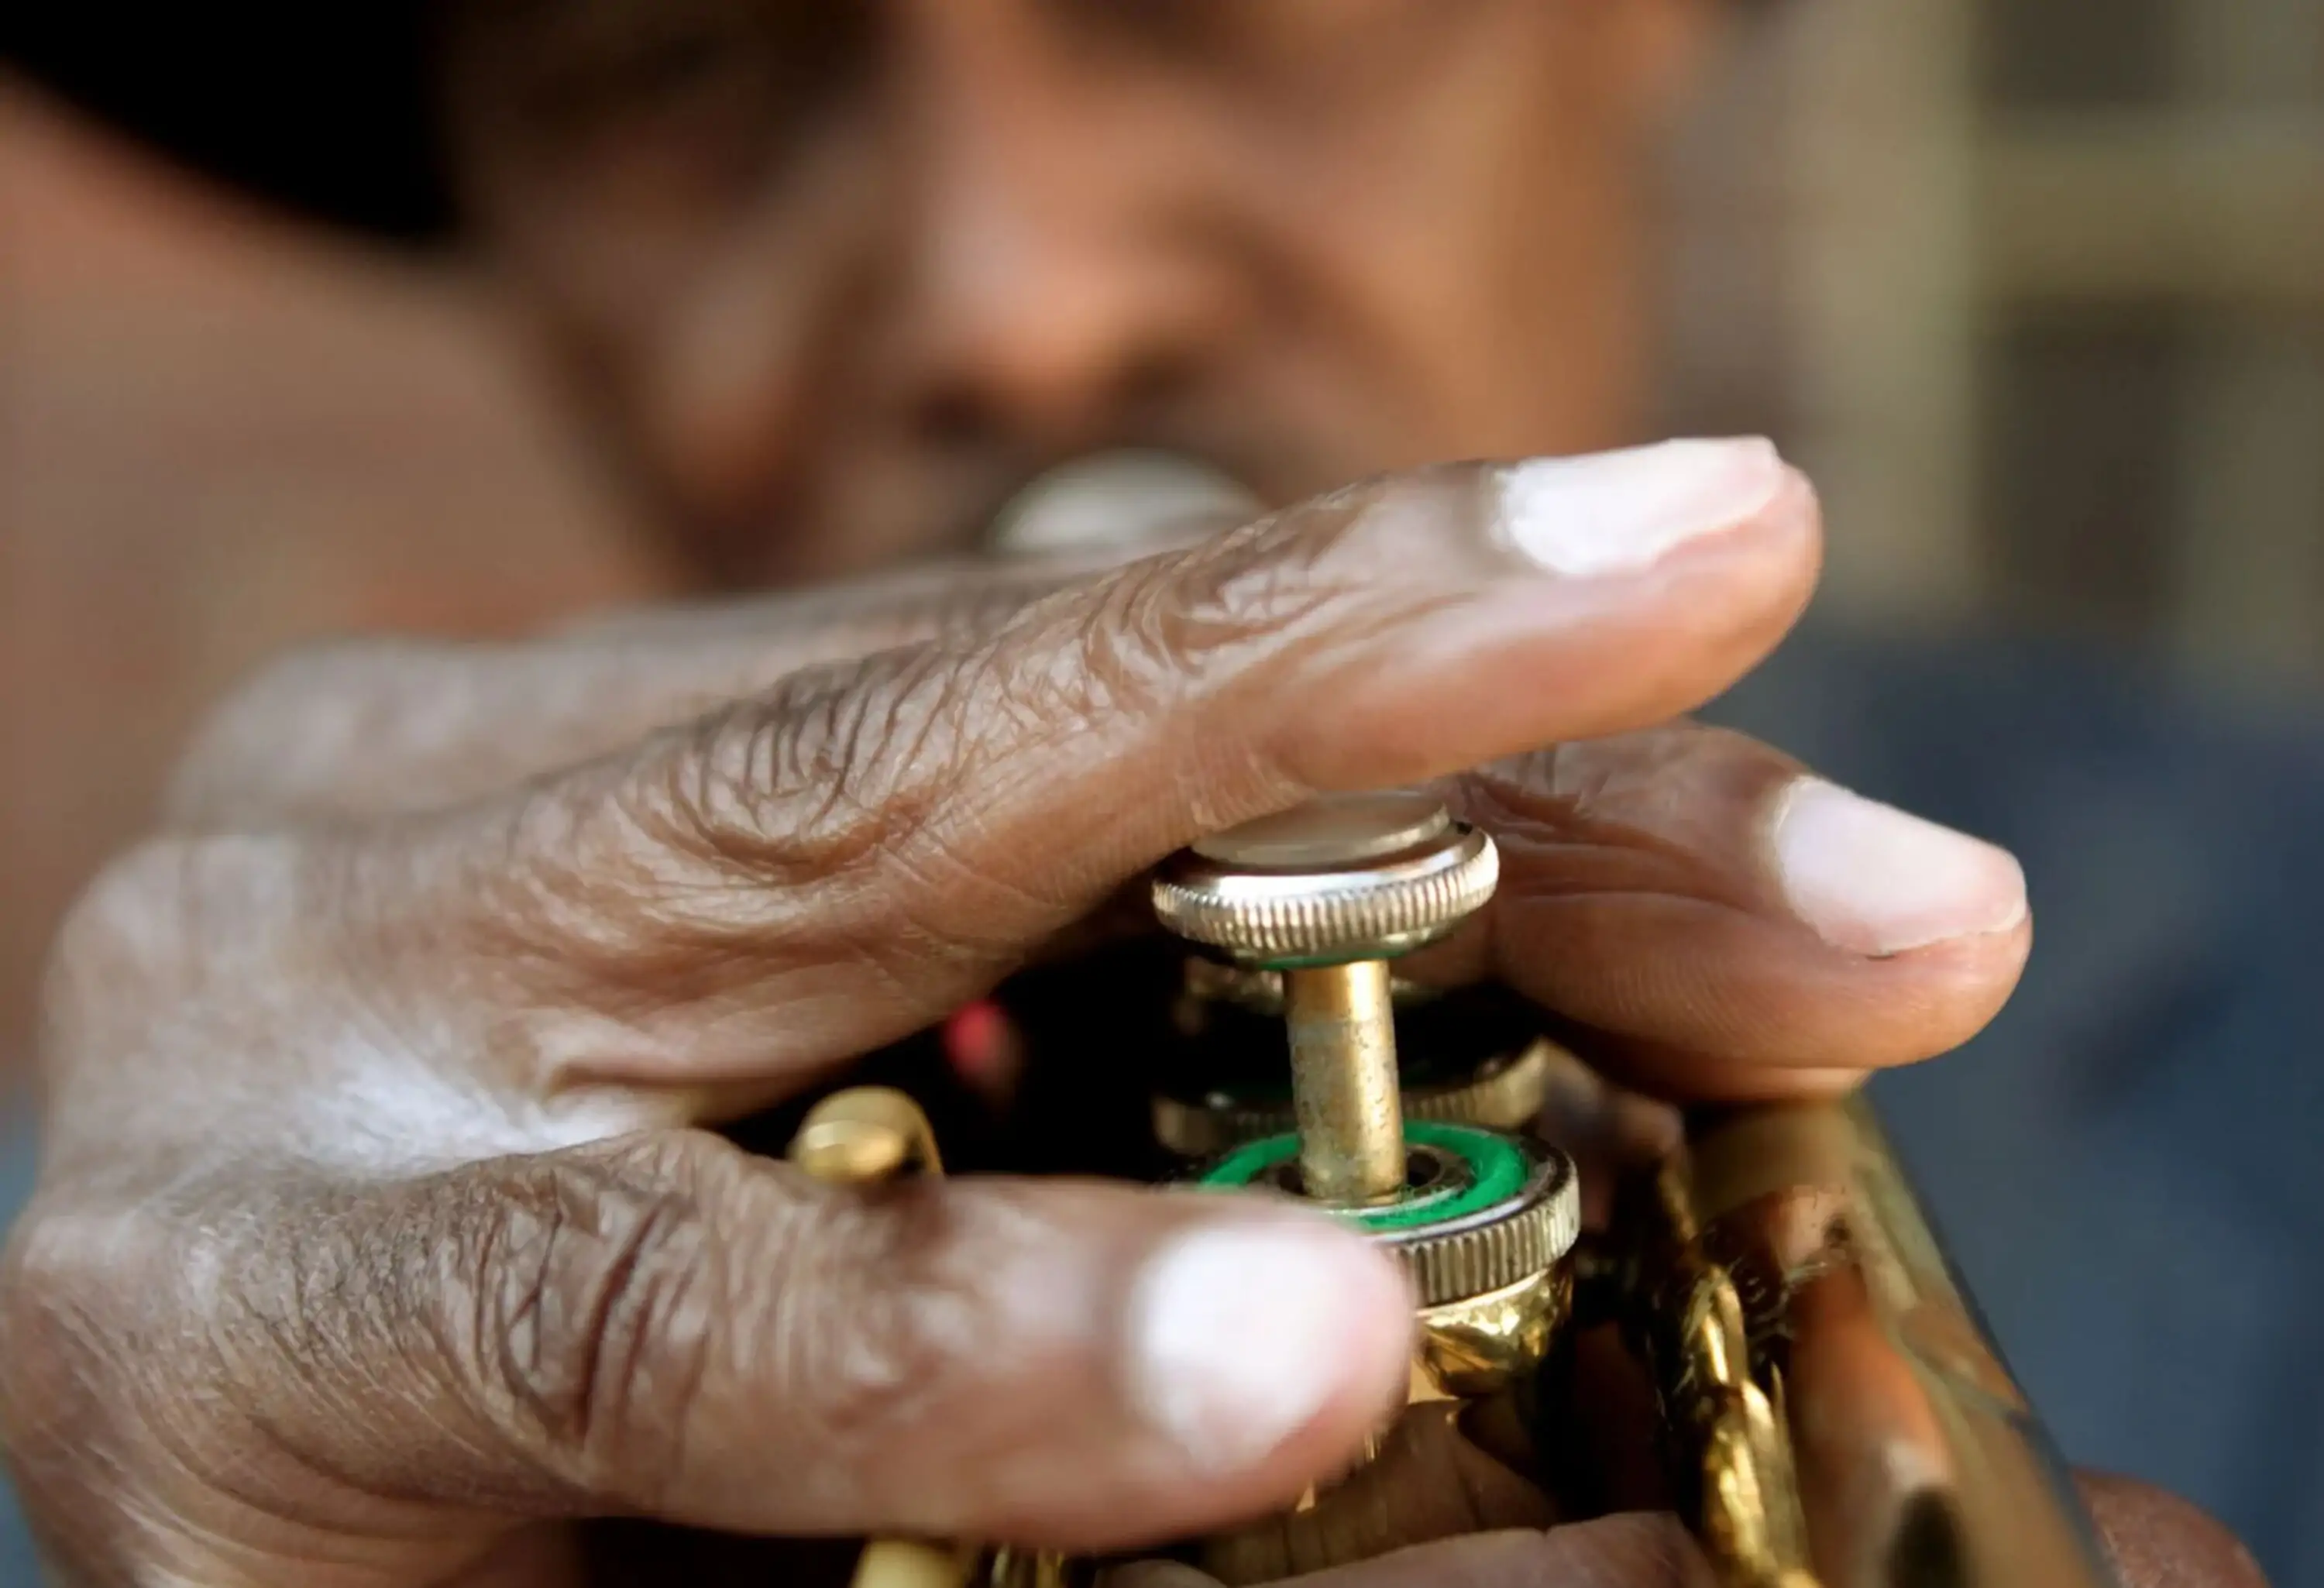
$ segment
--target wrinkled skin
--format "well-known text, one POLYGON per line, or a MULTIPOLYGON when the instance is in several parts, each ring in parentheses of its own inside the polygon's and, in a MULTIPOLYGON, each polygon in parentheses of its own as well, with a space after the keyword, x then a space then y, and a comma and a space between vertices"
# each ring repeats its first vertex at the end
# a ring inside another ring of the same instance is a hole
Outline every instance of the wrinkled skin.
MULTIPOLYGON (((226 704, 190 752, 161 829, 97 882, 62 935, 49 994, 43 1173, 0 1277, 0 1435, 62 1581, 348 1588, 798 1580, 836 1556, 798 1537, 890 1529, 1127 1550, 1276 1508, 1347 1461, 1404 1383, 1409 1301, 1393 1268, 1299 1211, 996 1177, 867 1197, 815 1186, 715 1134, 1053 955, 1141 869, 1202 832, 1329 790, 1433 780, 1502 843, 1506 881, 1489 916, 1421 968, 1442 980, 1495 976, 1541 1002, 1622 1078, 1674 1097, 1818 1094, 1960 1043, 2007 996, 2030 940, 2015 864, 1951 840, 1946 885, 1899 919, 1883 844, 1929 841, 1893 812, 1850 830, 1856 863, 1803 880, 1784 859, 1803 774, 1780 753, 1683 719, 1767 651, 1812 585, 1820 526, 1804 481, 1743 452, 1701 535, 1651 560, 1652 515, 1599 498, 1531 515, 1565 572, 1526 561, 1490 470, 1410 473, 1119 568, 946 566, 487 648, 368 643, 287 660, 226 704), (1218 1377, 1155 1321, 1157 1277, 1191 1250, 1296 1259, 1303 1290, 1244 1322, 1310 1371, 1300 1402, 1218 1377)), ((1637 434, 1650 259, 1639 222, 1647 144, 1711 13, 1699 0, 475 0, 449 8, 445 90, 470 235, 707 588, 811 584, 964 549, 1005 494, 1062 455, 1130 443, 1194 452, 1278 503, 1439 458, 1572 454, 1637 434)), ((1415 1528, 1506 1528, 1330 1574, 1315 1588, 1702 1582, 1703 1563, 1666 1519, 1628 1515, 1549 1528, 1483 1503, 1415 1528)), ((2204 1519, 2151 1493, 2092 1491, 2132 1588, 2252 1582, 2250 1564, 2204 1519)))
MULTIPOLYGON (((1157 1196, 1108 1185, 973 1178, 873 1198, 816 1186, 700 1129, 801 1086, 985 990, 1176 845, 1320 790, 1441 778, 1509 847, 1508 886, 1439 974, 1493 972, 1603 1034, 1603 1053, 1703 1094, 1796 1094, 1953 1046, 2006 995, 2029 941, 2024 919, 1880 956, 1835 947, 1786 910, 1766 826, 1797 769, 1769 750, 1671 719, 1755 661, 1794 616, 1812 580, 1818 525, 1804 481, 1747 452, 1739 516, 1640 568, 1564 577, 1519 558, 1493 471, 1449 469, 1379 484, 1105 574, 1001 576, 955 610, 909 598, 893 619, 788 604, 503 651, 350 652, 288 664, 226 712, 187 770, 171 828, 102 878, 68 928, 51 985, 48 1159, 0 1292, 0 1405, 29 1504, 68 1581, 549 1587, 586 1581, 581 1517, 632 1515, 750 1535, 892 1529, 1125 1548, 1278 1505, 1344 1460, 1401 1386, 1410 1323, 1401 1278, 1356 1240, 1294 1209, 1157 1196), (1138 1276, 1201 1225, 1305 1243, 1333 1296, 1326 1391, 1269 1445, 1204 1450, 1138 1393, 1138 1276), (306 762, 267 743, 355 703, 364 754, 306 762), (1640 961, 1634 942, 1675 933, 1691 951, 1640 961), (628 693, 614 699, 587 680, 616 655, 628 693)), ((1571 1555, 1628 1583, 1697 1570, 1655 1523, 1624 1520, 1452 1545, 1427 1572, 1517 1581, 1571 1555)), ((2133 1563, 2185 1559, 2167 1512, 2133 1563)))

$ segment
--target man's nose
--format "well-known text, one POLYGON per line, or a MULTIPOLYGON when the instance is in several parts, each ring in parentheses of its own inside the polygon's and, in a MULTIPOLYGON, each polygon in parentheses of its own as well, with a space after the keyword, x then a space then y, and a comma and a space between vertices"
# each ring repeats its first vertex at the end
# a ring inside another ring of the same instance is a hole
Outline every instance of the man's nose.
POLYGON ((947 443, 1001 443, 1043 450, 1070 448, 1129 423, 1185 381, 1225 328, 1230 291, 1188 219, 1187 171, 1084 75, 1019 7, 945 1, 906 119, 911 126, 898 374, 915 421, 947 443))

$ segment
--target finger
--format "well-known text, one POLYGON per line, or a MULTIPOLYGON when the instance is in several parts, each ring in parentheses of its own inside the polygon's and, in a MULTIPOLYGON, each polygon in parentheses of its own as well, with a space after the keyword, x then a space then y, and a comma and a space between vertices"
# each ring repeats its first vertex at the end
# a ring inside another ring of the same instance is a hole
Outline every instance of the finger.
POLYGON ((831 1063, 923 1027, 975 996, 1124 881, 1203 833, 1282 808, 1318 791, 1423 781, 1546 741, 1605 734, 1665 717, 1717 692, 1773 644, 1803 603, 1814 566, 1812 494, 1765 447, 1698 445, 1570 464, 1438 470, 1383 482, 1037 602, 980 644, 920 646, 793 676, 765 695, 558 782, 438 823, 416 893, 412 846, 401 841, 373 873, 384 903, 370 914, 423 975, 441 978, 445 957, 515 968, 546 1073, 558 1082, 758 1079, 831 1063), (1532 470, 1572 470, 1553 487, 1532 470))
POLYGON ((650 732, 760 690, 797 669, 932 639, 973 638, 991 632, 1028 602, 1125 559, 1124 554, 1096 549, 994 563, 947 561, 818 590, 669 606, 598 618, 556 635, 518 642, 469 643, 395 639, 342 642, 292 654, 259 673, 216 710, 180 766, 165 802, 167 825, 179 832, 247 827, 442 808, 612 752, 650 732))
MULTIPOLYGON (((1153 1193, 1092 1183, 921 1182, 869 1195, 823 1186, 696 1132, 674 1132, 466 1168, 391 1188, 357 1192, 288 1188, 297 1217, 244 1210, 208 1316, 232 1376, 199 1389, 207 1404, 240 1410, 293 1474, 331 1473, 348 1505, 331 1514, 309 1494, 299 1514, 327 1532, 365 1538, 401 1506, 449 1506, 479 1520, 465 1550, 493 1548, 511 1517, 619 1513, 752 1535, 901 1532, 1095 1548, 1148 1543, 1289 1503, 1315 1474, 1343 1462, 1402 1399, 1409 1368, 1411 1299, 1399 1269, 1357 1237, 1291 1205, 1153 1193)), ((267 1460, 255 1457, 242 1491, 264 1495, 267 1460)))
MULTIPOLYGON (((1624 1513, 1542 1531, 1500 1531, 1420 1545, 1361 1562, 1288 1579, 1302 1588, 1713 1588, 1716 1580, 1699 1547, 1673 1517, 1658 1513, 1624 1513)), ((1101 1588, 1217 1588, 1216 1581, 1193 1567, 1175 1562, 1147 1559, 1115 1567, 1101 1578, 1101 1588)))
POLYGON ((2076 1478, 2102 1540, 2125 1588, 2265 1588, 2266 1577, 2247 1550, 2226 1528, 2193 1504, 2147 1485, 2123 1478, 2080 1473, 2076 1478))
POLYGON ((1920 1060, 1957 1046, 1984 1026, 2011 992, 2032 936, 2022 872, 2007 852, 1823 782, 1779 752, 1732 733, 1683 722, 1517 758, 1458 782, 1454 800, 1497 837, 1503 878, 1482 929, 1414 965, 1415 974, 1455 980, 1490 973, 1594 1034, 1591 1056, 1666 1096, 1726 1098, 1827 1093, 1874 1068, 1920 1060))

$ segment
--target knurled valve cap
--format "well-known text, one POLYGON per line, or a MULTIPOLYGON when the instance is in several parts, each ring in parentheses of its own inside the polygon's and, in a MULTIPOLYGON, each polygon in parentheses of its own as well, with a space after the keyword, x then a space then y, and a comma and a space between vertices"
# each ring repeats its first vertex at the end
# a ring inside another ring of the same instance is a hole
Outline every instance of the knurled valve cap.
POLYGON ((1498 880, 1498 853, 1487 835, 1454 819, 1435 799, 1412 790, 1326 796, 1204 839, 1166 863, 1152 887, 1153 904, 1163 925, 1177 935, 1245 965, 1275 968, 1317 965, 1394 957, 1443 937, 1489 900, 1498 880))

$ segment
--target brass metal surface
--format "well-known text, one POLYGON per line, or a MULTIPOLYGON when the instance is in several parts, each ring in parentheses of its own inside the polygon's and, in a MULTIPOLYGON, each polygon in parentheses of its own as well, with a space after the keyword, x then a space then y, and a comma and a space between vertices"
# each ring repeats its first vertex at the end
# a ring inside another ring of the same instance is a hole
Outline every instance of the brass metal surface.
POLYGON ((1629 1283, 1628 1333, 1656 1382, 1667 1457, 1678 1502, 1727 1588, 1807 1588, 1816 1582, 1788 1426, 1758 1378, 1740 1294, 1729 1269, 1705 1249, 1688 1159, 1679 1154, 1627 1189, 1617 1233, 1629 1283))
POLYGON ((1801 1584, 1807 1572, 1832 1588, 2113 1588, 2087 1518, 2024 1399, 1987 1341, 1866 1101, 1744 1109, 1694 1122, 1687 1149, 1625 1205, 1621 1233, 1633 1336, 1644 1339, 1663 1393, 1665 1426, 1698 1464, 1690 1519, 1729 1584, 1801 1584))
POLYGON ((852 1581, 852 1588, 963 1588, 977 1571, 976 1551, 961 1547, 908 1539, 869 1540, 859 1556, 852 1581))
POLYGON ((1525 1179, 1504 1198, 1471 1213, 1430 1218, 1404 1228, 1375 1233, 1374 1239, 1395 1251, 1404 1262, 1423 1308, 1455 1304, 1499 1291, 1567 1263, 1575 1248, 1582 1225, 1578 1171, 1565 1153, 1536 1139, 1517 1138, 1511 1142, 1528 1160, 1525 1179))
POLYGON ((1272 818, 1265 834, 1245 844, 1214 840, 1173 855, 1155 877, 1151 896, 1157 917, 1172 932, 1252 968, 1278 968, 1400 955, 1442 937, 1489 900, 1498 879, 1498 853, 1488 836, 1442 816, 1423 822, 1411 815, 1411 796, 1395 796, 1369 825, 1350 817, 1350 796, 1338 802, 1319 801, 1272 818), (1405 848, 1381 850, 1390 840, 1406 843, 1405 848))
MULTIPOLYGON (((1189 956, 1182 968, 1186 996, 1199 1002, 1231 1004, 1263 1016, 1280 1017, 1284 1010, 1282 972, 1189 956)), ((1391 998, 1400 1010, 1440 997, 1440 990, 1392 975, 1390 984, 1391 998)))
MULTIPOLYGON (((1406 1120, 1476 1124, 1504 1131, 1522 1130, 1539 1114, 1550 1093, 1554 1044, 1537 1039, 1509 1058, 1490 1060, 1466 1080, 1401 1090, 1401 1108, 1406 1120)), ((1170 1151, 1186 1159, 1207 1159, 1238 1143, 1297 1128, 1295 1113, 1287 1103, 1247 1103, 1221 1093, 1194 1100, 1162 1094, 1151 1099, 1151 1116, 1156 1140, 1170 1151)))
MULTIPOLYGON (((1634 1109, 1560 1049, 1545 1049, 1549 1109, 1609 1158, 1659 1159, 1624 1186, 1604 1242, 1577 1251, 1563 1203, 1534 1197, 1517 1219, 1498 1206, 1473 1229, 1434 1233, 1443 1251, 1484 1230, 1493 1240, 1436 1269, 1419 1315, 1406 1419, 1373 1440, 1363 1464, 1283 1512, 1192 1545, 1191 1556, 1231 1584, 1264 1582, 1357 1560, 1475 1525, 1474 1493, 1456 1492, 1455 1520, 1415 1521, 1425 1490, 1446 1481, 1446 1436, 1523 1402, 1575 1308, 1614 1316, 1655 1385, 1673 1495, 1726 1588, 2114 1588, 2083 1512, 2025 1402, 1984 1334, 1865 1103, 1778 1105, 1694 1116, 1634 1109)), ((1173 1016, 1192 1040, 1204 1029, 1186 1013, 1211 999, 1289 1020, 1301 1189, 1362 1207, 1406 1187, 1405 1116, 1428 1118, 1420 1094, 1399 1103, 1387 960, 1443 937, 1491 896, 1499 863, 1492 844, 1420 792, 1334 795, 1202 840, 1159 868, 1151 898, 1162 924, 1205 950, 1173 1016)), ((1237 511, 1232 493, 1148 457, 1054 474, 1006 515, 996 539, 1035 546, 1115 536, 1128 521, 1167 529, 1237 511)), ((941 1168, 925 1123, 884 1095, 844 1094, 810 1119, 792 1153, 812 1174, 858 1184, 941 1168)), ((950 1588, 948 1567, 972 1588, 1066 1588, 1068 1562, 1047 1552, 886 1543, 865 1551, 866 1588, 950 1588)), ((1205 1153, 1287 1127, 1234 1136, 1239 1102, 1188 1096, 1169 1100, 1178 1123, 1231 1135, 1182 1149, 1205 1153)))
POLYGON ((1504 1528, 1547 1528, 1558 1519, 1547 1500, 1468 1434, 1482 1407, 1458 1399, 1431 1399, 1411 1407, 1376 1439, 1364 1463, 1337 1481, 1319 1487, 1306 1503, 1204 1537, 1187 1552, 1203 1572, 1232 1588, 1251 1588, 1369 1560, 1411 1546, 1475 1531, 1479 1506, 1484 1503, 1504 1528))
POLYGON ((1540 1371, 1571 1312, 1573 1268, 1570 1258, 1544 1271, 1499 1289, 1456 1301, 1420 1308, 1417 1315, 1416 1379, 1439 1395, 1469 1399, 1499 1394, 1517 1387, 1540 1371))
MULTIPOLYGON (((1496 1508, 1508 1508, 1509 1489, 1528 1482, 1514 1468, 1483 1463, 1473 1449, 1458 1460, 1457 1445, 1482 1447, 1467 1431, 1476 1417, 1495 1414, 1503 1427, 1523 1427, 1525 1417, 1515 1407, 1530 1399, 1572 1302, 1570 1264, 1562 1265, 1494 1292, 1419 1310, 1419 1335, 1408 1383, 1406 1415, 1367 1441, 1360 1463, 1335 1482, 1313 1487, 1287 1511, 1204 1538, 1195 1554, 1206 1573, 1236 1588, 1346 1565, 1472 1526, 1478 1497, 1469 1487, 1484 1473, 1496 1484, 1496 1508)), ((1537 1518, 1502 1514, 1505 1525, 1549 1524, 1555 1516, 1544 1495, 1537 1518)))
POLYGON ((1405 1186, 1406 1162, 1388 965, 1374 960, 1285 972, 1286 1018, 1291 1057, 1293 1096, 1305 1196, 1328 1205, 1358 1205, 1394 1198, 1405 1186))
MULTIPOLYGON (((1572 1161, 1545 1143, 1473 1127, 1465 1116, 1406 1131, 1388 960, 1446 933, 1489 899, 1499 872, 1494 846, 1425 796, 1401 793, 1328 799, 1202 842, 1165 866, 1153 892, 1157 915, 1171 930, 1226 956, 1232 967, 1189 965, 1187 998, 1283 1013, 1288 1039, 1297 1179, 1279 1182, 1314 1201, 1343 1208, 1406 1260, 1422 1301, 1408 1393, 1422 1424, 1406 1419, 1370 1442, 1352 1473, 1312 1491, 1286 1512, 1205 1539, 1198 1558, 1230 1584, 1257 1582, 1360 1559, 1431 1536, 1431 1492, 1450 1483, 1459 1502, 1435 1516, 1474 1519, 1474 1499, 1445 1464, 1448 1446, 1414 1445, 1416 1426, 1434 1441, 1462 1441, 1467 1410, 1500 1406, 1504 1426, 1525 1426, 1510 1405, 1536 1402, 1536 1380, 1570 1311, 1579 1199, 1572 1161)), ((1546 1087, 1547 1057, 1526 1048, 1514 1065, 1484 1049, 1452 1092, 1480 1109, 1522 1105, 1511 1126, 1529 1118, 1546 1087)), ((1166 1142, 1211 1149, 1268 1143, 1236 1128, 1259 1117, 1223 1094, 1197 1101, 1157 1099, 1157 1131, 1166 1142)), ((1518 1473, 1501 1475, 1545 1508, 1547 1500, 1518 1473)), ((1180 1029, 1192 1037, 1204 1028, 1181 1003, 1180 1029)))
POLYGON ((889 1087, 855 1087, 832 1094, 810 1111, 792 1140, 788 1155, 792 1162, 816 1178, 835 1184, 874 1184, 911 1172, 940 1177, 943 1166, 933 1131, 921 1109, 906 1094, 889 1087))
POLYGON ((1078 1588, 1094 1575, 1086 1563, 1052 1550, 1002 1546, 987 1552, 975 1569, 974 1588, 1078 1588))
POLYGON ((1453 821, 1439 802, 1424 793, 1393 790, 1328 796, 1204 839, 1166 863, 1152 887, 1153 906, 1166 927, 1251 969, 1278 971, 1291 1054, 1292 1094, 1306 1196, 1331 1205, 1361 1205, 1391 1199, 1404 1189, 1406 1167, 1388 958, 1446 932, 1489 898, 1499 871, 1491 840, 1453 821))

